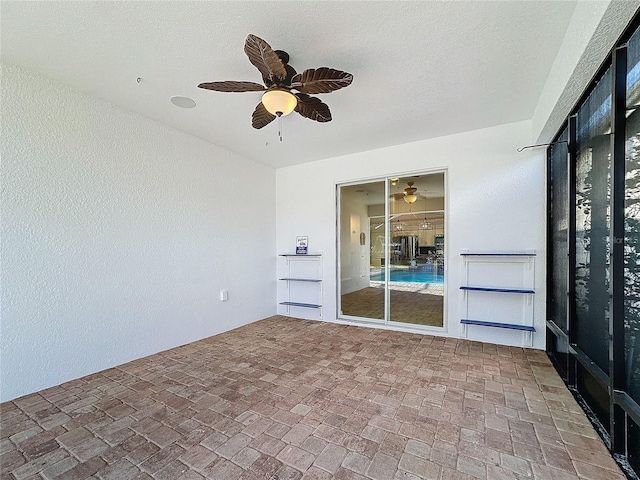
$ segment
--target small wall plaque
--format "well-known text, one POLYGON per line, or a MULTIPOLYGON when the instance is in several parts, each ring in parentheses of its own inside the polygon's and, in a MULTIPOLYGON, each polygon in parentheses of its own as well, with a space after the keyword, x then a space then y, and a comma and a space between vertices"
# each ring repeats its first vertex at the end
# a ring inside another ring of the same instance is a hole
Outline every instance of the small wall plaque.
POLYGON ((297 236, 296 239, 296 254, 299 255, 303 255, 307 254, 308 250, 308 236, 297 236))

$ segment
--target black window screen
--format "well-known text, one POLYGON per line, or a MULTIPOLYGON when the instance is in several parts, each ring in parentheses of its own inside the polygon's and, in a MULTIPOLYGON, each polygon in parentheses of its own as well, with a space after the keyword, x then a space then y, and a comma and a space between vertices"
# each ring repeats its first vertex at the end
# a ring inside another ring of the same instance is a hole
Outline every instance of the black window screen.
POLYGON ((610 215, 609 207, 610 199, 610 157, 611 69, 609 68, 578 112, 577 117, 576 201, 576 320, 577 328, 575 338, 580 348, 606 373, 609 368, 608 348, 609 342, 609 263, 610 241, 609 233, 610 215))
MULTIPOLYGON (((640 402, 640 240, 640 109, 628 110, 626 130, 625 175, 625 227, 624 250, 624 285, 625 351, 627 383, 629 393, 636 401, 640 402)), ((627 78, 627 102, 629 106, 637 105, 640 100, 640 31, 636 31, 628 43, 627 78)))
POLYGON ((549 300, 551 304, 550 314, 552 319, 563 331, 567 332, 568 253, 568 148, 567 144, 568 134, 566 129, 551 147, 551 181, 550 186, 551 192, 550 219, 551 229, 550 233, 552 246, 551 255, 551 296, 549 300))
POLYGON ((640 472, 640 30, 640 10, 567 120, 567 127, 558 134, 557 141, 569 140, 568 145, 554 143, 548 151, 548 202, 547 313, 550 321, 547 330, 547 350, 556 367, 579 399, 612 453, 636 473, 640 472))

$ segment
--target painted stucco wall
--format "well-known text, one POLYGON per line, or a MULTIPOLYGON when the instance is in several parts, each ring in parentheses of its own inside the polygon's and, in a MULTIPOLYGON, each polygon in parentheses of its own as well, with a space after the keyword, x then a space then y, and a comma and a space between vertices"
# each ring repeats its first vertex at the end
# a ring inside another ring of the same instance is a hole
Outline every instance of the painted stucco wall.
MULTIPOLYGON (((545 314, 545 164, 544 151, 528 150, 517 154, 516 148, 529 144, 531 132, 531 122, 519 122, 480 130, 278 169, 276 175, 277 251, 291 251, 296 235, 308 235, 311 250, 323 252, 323 320, 336 321, 337 236, 336 184, 389 176, 400 177, 410 174, 446 169, 446 213, 447 219, 446 244, 448 255, 445 327, 443 334, 459 337, 461 269, 460 252, 464 250, 497 251, 532 250, 537 251, 535 279, 534 324, 537 330, 534 339, 534 348, 544 348, 545 314)), ((485 328, 476 339, 503 344, 510 344, 521 339, 521 334, 501 329, 485 328)), ((297 308, 290 315, 313 319, 319 316, 317 310, 297 308)), ((280 299, 284 296, 286 285, 278 285, 280 299)), ((279 313, 285 313, 284 307, 279 307, 279 313)))
POLYGON ((2 193, 1 388, 0 397, 3 401, 163 350, 232 329, 275 313, 275 171, 222 149, 13 66, 2 65, 2 193), (220 303, 219 290, 228 289, 229 301, 220 303), (255 193, 238 196, 239 185, 255 193))
POLYGON ((567 29, 565 36, 549 73, 532 118, 532 143, 542 143, 551 141, 590 82, 610 50, 640 7, 639 0, 622 1, 616 0, 598 0, 596 1, 579 1, 567 29))

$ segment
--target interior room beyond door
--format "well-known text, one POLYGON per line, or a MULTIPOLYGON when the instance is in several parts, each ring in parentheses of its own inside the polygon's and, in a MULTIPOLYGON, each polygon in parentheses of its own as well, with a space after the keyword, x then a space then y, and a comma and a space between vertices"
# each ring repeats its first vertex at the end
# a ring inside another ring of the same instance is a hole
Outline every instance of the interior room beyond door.
POLYGON ((445 239, 444 172, 400 178, 389 178, 382 181, 340 187, 340 266, 339 317, 387 324, 409 324, 427 327, 443 327, 444 306, 445 239))

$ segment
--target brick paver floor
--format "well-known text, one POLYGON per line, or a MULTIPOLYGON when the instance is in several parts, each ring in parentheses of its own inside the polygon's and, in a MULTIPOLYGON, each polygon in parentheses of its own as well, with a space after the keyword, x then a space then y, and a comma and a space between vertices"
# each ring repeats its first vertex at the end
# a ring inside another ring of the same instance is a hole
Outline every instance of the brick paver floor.
POLYGON ((1 407, 0 476, 4 479, 221 479, 475 479, 624 479, 614 461, 542 351, 398 332, 309 321, 276 316, 215 336, 138 360, 4 403, 1 407))

